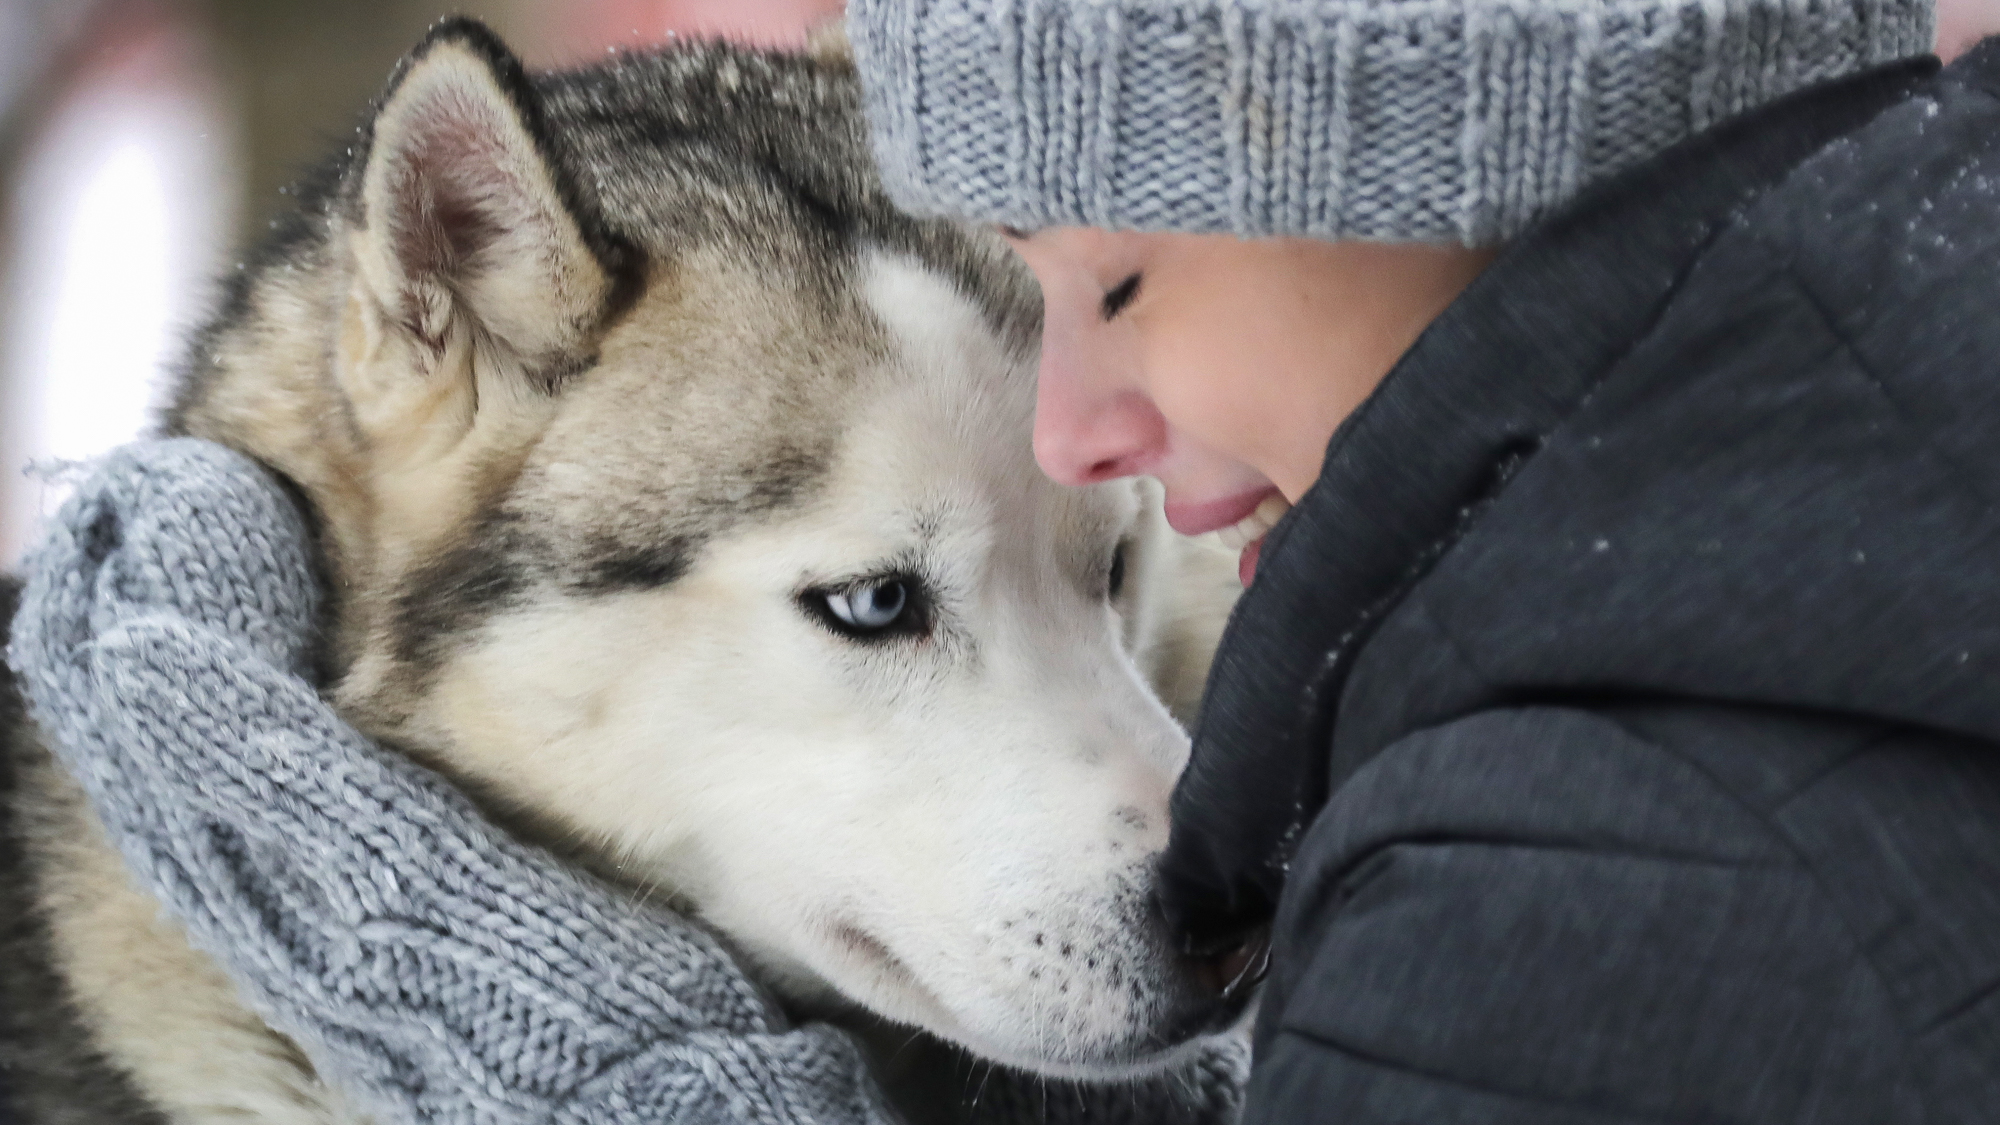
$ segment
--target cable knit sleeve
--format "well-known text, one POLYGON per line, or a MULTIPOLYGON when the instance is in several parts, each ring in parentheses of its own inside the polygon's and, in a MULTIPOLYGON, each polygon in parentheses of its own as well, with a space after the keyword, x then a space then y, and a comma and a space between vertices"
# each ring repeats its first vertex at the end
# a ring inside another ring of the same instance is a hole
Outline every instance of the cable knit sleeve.
POLYGON ((316 1066, 391 1121, 810 1122, 886 1123, 855 1046, 828 1026, 789 1028, 706 932, 666 912, 644 911, 502 835, 441 779, 373 745, 334 715, 304 678, 318 606, 304 526, 282 491, 251 463, 214 445, 177 441, 130 448, 106 460, 63 510, 32 564, 10 654, 40 726, 84 787, 135 874, 234 977, 263 1017, 307 1046, 316 1066))

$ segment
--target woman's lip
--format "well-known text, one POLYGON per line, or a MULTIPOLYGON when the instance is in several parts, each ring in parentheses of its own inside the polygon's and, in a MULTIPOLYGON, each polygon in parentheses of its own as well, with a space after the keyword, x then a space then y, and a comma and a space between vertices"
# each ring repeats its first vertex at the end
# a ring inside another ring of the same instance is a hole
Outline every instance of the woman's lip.
POLYGON ((1258 490, 1213 500, 1179 504, 1170 499, 1165 505, 1165 515, 1170 526, 1182 536, 1195 536, 1234 525, 1253 513, 1263 500, 1279 491, 1276 487, 1268 486, 1258 490))

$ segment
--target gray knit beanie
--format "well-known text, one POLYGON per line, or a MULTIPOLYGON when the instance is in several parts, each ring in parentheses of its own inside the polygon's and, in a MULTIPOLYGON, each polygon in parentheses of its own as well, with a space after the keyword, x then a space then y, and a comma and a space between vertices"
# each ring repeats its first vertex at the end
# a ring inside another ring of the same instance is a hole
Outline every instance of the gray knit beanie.
POLYGON ((1490 244, 1514 236, 1591 183, 1641 162, 1710 125, 1792 91, 1931 49, 1932 0, 851 0, 848 19, 885 182, 905 208, 1031 228, 1062 226, 1490 244))

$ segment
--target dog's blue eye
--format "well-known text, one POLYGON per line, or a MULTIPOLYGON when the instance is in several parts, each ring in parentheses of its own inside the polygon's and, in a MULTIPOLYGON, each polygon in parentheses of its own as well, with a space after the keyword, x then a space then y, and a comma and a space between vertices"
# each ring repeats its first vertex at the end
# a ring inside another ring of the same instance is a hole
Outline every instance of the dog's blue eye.
POLYGON ((904 639, 921 639, 929 635, 933 624, 933 601, 922 579, 906 574, 881 575, 840 585, 804 589, 797 594, 797 605, 810 617, 847 640, 862 643, 883 643, 904 639))
POLYGON ((845 591, 829 592, 824 596, 827 609, 840 623, 858 631, 876 632, 894 625, 903 614, 909 603, 908 589, 903 581, 890 579, 853 587, 845 591))

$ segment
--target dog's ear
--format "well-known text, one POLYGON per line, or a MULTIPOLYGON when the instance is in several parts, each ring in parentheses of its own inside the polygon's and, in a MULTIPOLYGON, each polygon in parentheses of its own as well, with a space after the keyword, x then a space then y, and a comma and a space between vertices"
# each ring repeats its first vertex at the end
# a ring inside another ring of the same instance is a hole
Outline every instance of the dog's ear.
POLYGON ((362 230, 357 249, 363 281, 387 321, 441 356, 458 332, 499 351, 548 384, 558 380, 604 315, 616 289, 619 249, 592 231, 543 127, 538 103, 518 61, 491 31, 473 20, 455 19, 441 24, 404 60, 373 122, 359 193, 362 230))

